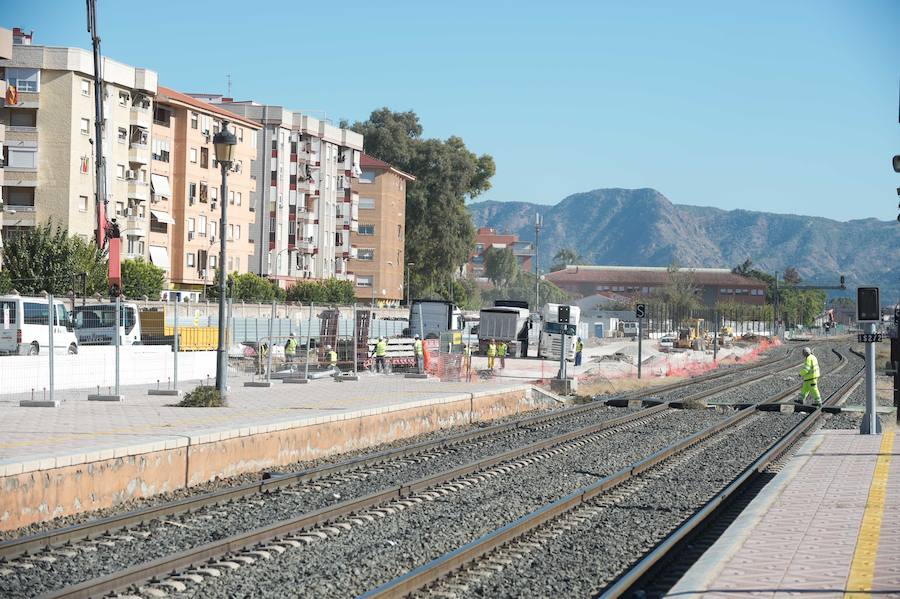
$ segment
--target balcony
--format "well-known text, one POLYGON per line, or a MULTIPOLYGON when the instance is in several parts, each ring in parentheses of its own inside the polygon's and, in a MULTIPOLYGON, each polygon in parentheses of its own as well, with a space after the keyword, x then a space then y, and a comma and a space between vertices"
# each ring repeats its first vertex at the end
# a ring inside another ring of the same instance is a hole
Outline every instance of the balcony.
POLYGON ((150 153, 146 145, 136 144, 130 144, 129 149, 129 162, 133 164, 148 165, 150 158, 150 153))
POLYGON ((125 225, 126 231, 136 231, 145 232, 147 227, 147 222, 145 217, 142 217, 136 214, 128 214, 126 218, 125 225))
POLYGON ((297 241, 296 247, 297 251, 304 254, 311 254, 315 253, 315 245, 311 238, 306 239, 301 239, 297 241))
POLYGON ((150 197, 150 185, 146 182, 133 179, 128 179, 128 198, 144 201, 149 201, 150 197))
POLYGON ((138 106, 132 106, 130 110, 130 124, 146 128, 150 129, 152 117, 151 111, 147 108, 143 108, 138 106))
MULTIPOLYGON (((7 105, 3 101, 3 106, 12 109, 20 110, 21 109, 34 109, 39 108, 40 104, 39 102, 40 94, 37 92, 32 92, 18 91, 18 103, 14 105, 7 105)), ((4 100, 1 97, 0 100, 4 100)))
POLYGON ((6 132, 5 136, 6 140, 6 145, 11 145, 11 142, 38 142, 38 130, 36 126, 6 126, 6 132))

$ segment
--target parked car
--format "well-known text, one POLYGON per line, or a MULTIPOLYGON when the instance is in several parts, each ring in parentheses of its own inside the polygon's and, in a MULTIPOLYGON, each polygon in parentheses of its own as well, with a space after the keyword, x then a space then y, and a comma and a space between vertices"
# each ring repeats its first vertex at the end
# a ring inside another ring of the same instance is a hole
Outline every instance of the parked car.
MULTIPOLYGON (((0 296, 0 354, 13 355, 38 355, 49 350, 50 342, 50 320, 51 312, 48 298, 13 295, 0 296)), ((78 341, 73 331, 73 323, 63 301, 54 300, 52 312, 53 318, 53 344, 56 351, 71 354, 78 354, 78 341)))

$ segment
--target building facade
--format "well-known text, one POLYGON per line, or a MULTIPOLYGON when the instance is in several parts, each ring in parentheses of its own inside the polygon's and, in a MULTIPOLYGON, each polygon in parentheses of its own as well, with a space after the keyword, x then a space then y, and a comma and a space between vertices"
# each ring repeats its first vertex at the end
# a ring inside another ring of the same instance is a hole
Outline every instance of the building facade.
MULTIPOLYGON (((12 52, 13 42, 12 31, 8 29, 0 28, 0 60, 8 60, 12 58, 12 52)), ((0 193, 2 193, 4 178, 5 157, 6 153, 4 150, 6 135, 6 125, 0 122, 0 193)), ((0 101, 5 102, 7 97, 8 85, 5 79, 0 79, 0 101)), ((2 232, 4 221, 4 215, 6 207, 3 203, 3 196, 0 194, 0 232, 2 232)), ((3 241, 2 234, 0 234, 0 250, 2 250, 2 245, 3 241)), ((2 260, 0 260, 0 268, 2 268, 2 260)))
POLYGON ((531 273, 532 267, 532 260, 534 253, 534 247, 532 242, 520 241, 516 234, 498 233, 493 227, 479 227, 476 233, 475 244, 475 250, 466 265, 465 274, 477 278, 485 277, 484 271, 486 254, 492 248, 504 249, 509 247, 513 252, 521 270, 531 273))
POLYGON ((263 105, 252 101, 236 102, 229 98, 195 95, 261 125, 256 159, 252 168, 258 184, 253 203, 260 215, 253 230, 254 248, 251 265, 251 271, 276 281, 285 289, 300 279, 353 279, 349 264, 355 253, 351 243, 351 234, 357 230, 358 194, 353 187, 361 172, 360 163, 363 140, 361 135, 304 114, 273 105, 263 105))
MULTIPOLYGON (((93 238, 97 224, 94 159, 95 124, 93 58, 90 52, 81 49, 32 45, 32 35, 14 28, 12 57, 0 60, 0 77, 16 92, 14 98, 7 93, 0 111, 0 123, 7 129, 3 152, 5 169, 2 191, 4 210, 3 235, 7 236, 44 222, 51 221, 86 239, 93 238)), ((149 225, 150 181, 149 173, 152 102, 157 90, 157 75, 154 71, 132 67, 104 57, 103 62, 104 93, 103 104, 104 123, 102 144, 105 167, 105 184, 109 218, 116 218, 123 240, 123 258, 147 258, 149 225)))
POLYGON ((356 295, 360 301, 386 306, 396 306, 403 300, 405 291, 405 243, 406 185, 416 178, 364 153, 361 158, 361 173, 357 187, 359 193, 358 210, 358 230, 351 233, 350 241, 357 255, 350 260, 350 267, 355 279, 356 295))
POLYGON ((152 193, 149 216, 150 220, 149 247, 150 261, 167 270, 171 289, 205 292, 214 281, 215 269, 222 265, 226 272, 250 273, 254 245, 253 230, 258 217, 252 199, 257 187, 257 181, 252 174, 257 152, 258 124, 213 105, 165 87, 159 87, 153 114, 151 179, 152 193), (221 193, 221 169, 216 162, 212 136, 221 130, 224 120, 229 122, 228 128, 237 138, 233 165, 228 176, 228 198, 221 193), (219 264, 219 226, 223 206, 227 202, 227 264, 219 264))
MULTIPOLYGON (((596 294, 612 293, 628 297, 649 297, 661 291, 669 282, 669 273, 667 267, 597 266, 580 266, 572 266, 547 274, 546 279, 568 293, 574 298, 582 298, 596 294)), ((684 268, 679 271, 689 275, 698 292, 698 298, 704 305, 713 306, 718 303, 731 302, 758 305, 765 304, 767 285, 762 281, 734 274, 729 269, 711 268, 684 268)))

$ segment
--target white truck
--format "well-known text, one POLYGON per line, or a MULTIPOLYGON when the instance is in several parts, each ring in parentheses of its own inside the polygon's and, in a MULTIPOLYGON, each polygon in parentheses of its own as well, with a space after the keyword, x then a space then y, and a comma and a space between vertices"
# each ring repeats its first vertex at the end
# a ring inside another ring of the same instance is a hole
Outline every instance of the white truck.
POLYGON ((514 303, 498 300, 494 307, 482 309, 479 315, 478 333, 479 353, 486 354, 488 345, 491 340, 502 341, 508 345, 508 357, 522 357, 527 356, 528 346, 528 339, 531 321, 527 303, 516 305, 503 305, 514 303))
POLYGON ((53 337, 54 353, 64 352, 70 354, 77 354, 79 343, 72 329, 70 316, 62 300, 54 300, 52 311, 47 297, 30 297, 15 295, 0 296, 0 354, 36 356, 49 351, 51 313, 53 322, 53 337))
POLYGON ((578 334, 578 326, 580 322, 580 307, 557 304, 546 304, 541 312, 542 322, 538 346, 538 356, 547 359, 559 360, 564 336, 566 343, 566 359, 574 362, 576 341, 578 334))
MULTIPOLYGON (((75 334, 80 345, 114 345, 115 317, 115 303, 107 303, 90 303, 83 306, 76 306, 74 314, 75 334)), ((141 341, 140 313, 136 304, 132 303, 122 303, 119 324, 119 345, 139 345, 141 341)))
POLYGON ((414 300, 410 307, 409 321, 410 325, 409 330, 410 336, 420 335, 421 339, 439 339, 442 333, 461 332, 463 328, 463 316, 461 310, 451 302, 443 300, 414 300))

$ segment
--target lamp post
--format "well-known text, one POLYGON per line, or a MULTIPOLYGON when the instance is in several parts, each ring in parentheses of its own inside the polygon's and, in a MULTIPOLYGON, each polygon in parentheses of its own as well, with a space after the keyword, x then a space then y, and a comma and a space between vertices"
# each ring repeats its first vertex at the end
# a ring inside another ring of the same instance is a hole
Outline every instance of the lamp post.
POLYGON ((409 284, 411 267, 415 266, 415 262, 408 262, 406 266, 407 266, 406 275, 406 286, 405 290, 406 294, 406 303, 408 307, 410 302, 411 297, 409 288, 409 284))
POLYGON ((218 307, 218 334, 216 380, 216 386, 221 395, 225 397, 227 386, 226 380, 227 374, 227 350, 225 345, 226 327, 226 298, 227 274, 225 270, 227 263, 226 234, 227 226, 227 173, 233 162, 234 148, 237 143, 236 136, 228 130, 228 121, 223 121, 221 130, 215 134, 213 140, 216 159, 221 169, 222 176, 221 193, 222 200, 221 205, 220 232, 220 251, 218 264, 220 272, 218 307))

